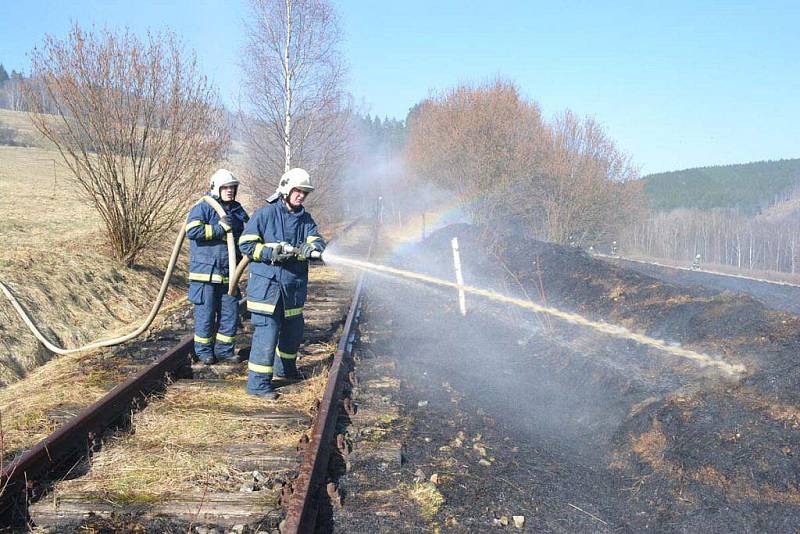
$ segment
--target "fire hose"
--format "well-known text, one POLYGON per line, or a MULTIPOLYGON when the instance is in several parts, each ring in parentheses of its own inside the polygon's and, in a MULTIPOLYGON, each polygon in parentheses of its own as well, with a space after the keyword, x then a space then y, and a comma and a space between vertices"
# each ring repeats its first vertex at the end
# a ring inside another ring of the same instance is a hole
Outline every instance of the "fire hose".
MULTIPOLYGON (((119 337, 96 341, 77 348, 67 349, 59 347, 50 342, 39 330, 6 285, 0 281, 0 289, 9 301, 36 338, 49 350, 57 354, 64 355, 93 349, 121 344, 140 335, 152 324, 162 304, 186 234, 185 223, 181 228, 176 239, 159 292, 148 316, 138 328, 128 334, 119 337)), ((233 234, 229 231, 226 237, 229 262, 229 273, 235 273, 229 278, 228 295, 234 295, 240 277, 249 260, 245 257, 236 267, 236 246, 233 234)), ((225 216, 225 211, 215 199, 205 195, 199 203, 205 200, 217 213, 221 217, 225 216)))

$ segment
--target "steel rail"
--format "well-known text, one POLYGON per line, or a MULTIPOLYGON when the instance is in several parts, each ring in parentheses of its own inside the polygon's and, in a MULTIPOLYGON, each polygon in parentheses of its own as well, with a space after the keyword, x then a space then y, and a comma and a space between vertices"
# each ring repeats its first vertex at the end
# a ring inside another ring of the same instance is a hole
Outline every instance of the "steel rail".
MULTIPOLYGON (((308 533, 314 532, 320 501, 324 496, 322 490, 333 445, 341 393, 345 377, 348 373, 356 327, 359 315, 365 275, 362 271, 359 277, 354 295, 329 373, 328 380, 312 429, 311 437, 304 454, 298 476, 292 483, 293 492, 289 501, 285 523, 281 530, 283 534, 308 533)), ((376 235, 373 235, 366 257, 371 257, 376 235)))
POLYGON ((0 515, 4 518, 12 512, 16 503, 27 503, 27 492, 39 480, 68 460, 83 452, 109 427, 127 414, 149 395, 160 389, 183 368, 191 365, 190 356, 193 349, 193 335, 186 336, 174 347, 149 366, 115 387, 95 403, 85 408, 55 431, 3 468, 0 478, 0 515))

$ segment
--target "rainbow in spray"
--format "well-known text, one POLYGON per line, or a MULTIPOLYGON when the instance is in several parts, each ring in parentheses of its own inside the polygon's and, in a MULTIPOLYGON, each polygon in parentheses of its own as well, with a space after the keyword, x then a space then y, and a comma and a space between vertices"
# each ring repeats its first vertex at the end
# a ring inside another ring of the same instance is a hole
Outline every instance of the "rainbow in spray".
POLYGON ((469 211, 481 202, 483 198, 476 198, 466 203, 462 200, 457 199, 455 195, 448 195, 448 197, 433 210, 414 213, 403 218, 402 224, 385 226, 382 230, 390 242, 394 243, 393 251, 401 255, 405 253, 416 244, 435 231, 450 224, 466 222, 470 220, 469 211))

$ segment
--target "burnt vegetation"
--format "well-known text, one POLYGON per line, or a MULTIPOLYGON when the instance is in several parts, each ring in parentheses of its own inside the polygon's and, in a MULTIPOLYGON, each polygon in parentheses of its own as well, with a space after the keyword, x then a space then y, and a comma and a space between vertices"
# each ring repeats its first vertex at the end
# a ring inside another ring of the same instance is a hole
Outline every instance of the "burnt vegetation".
MULTIPOLYGON (((532 300, 616 324, 747 368, 743 377, 731 377, 657 350, 596 334, 585 329, 515 311, 487 300, 469 298, 467 318, 458 316, 455 295, 418 291, 402 286, 374 289, 379 333, 391 329, 397 339, 386 339, 401 375, 408 380, 405 403, 416 430, 427 437, 409 444, 409 474, 422 465, 425 474, 440 473, 445 504, 436 519, 450 531, 474 531, 491 526, 494 516, 523 511, 531 528, 555 531, 694 531, 710 527, 712 531, 790 531, 800 518, 797 449, 800 445, 800 421, 797 409, 800 376, 795 360, 800 344, 800 318, 771 310, 748 296, 706 289, 678 287, 595 259, 577 249, 504 234, 494 254, 479 253, 495 228, 462 225, 446 227, 430 236, 416 252, 402 259, 403 266, 446 276, 446 266, 430 266, 430 257, 447 257, 452 236, 459 237, 468 284, 528 295, 532 300), (474 450, 452 447, 457 432, 483 439, 489 463, 477 466, 474 450), (417 408, 417 394, 431 401, 430 415, 417 408), (473 506, 477 494, 483 495, 480 508, 473 506), (414 335, 402 332, 415 325, 414 335)), ((402 516, 382 520, 393 528, 431 527, 431 518, 402 516)))

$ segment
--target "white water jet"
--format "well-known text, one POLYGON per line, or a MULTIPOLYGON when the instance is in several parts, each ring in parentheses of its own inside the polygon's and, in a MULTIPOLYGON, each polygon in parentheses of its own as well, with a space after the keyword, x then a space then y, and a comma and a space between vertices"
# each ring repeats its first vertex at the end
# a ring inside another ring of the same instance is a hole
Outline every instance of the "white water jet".
POLYGON ((435 285, 457 289, 495 301, 513 305, 540 313, 551 315, 569 323, 588 327, 609 335, 634 341, 643 345, 655 348, 669 354, 691 360, 702 367, 713 367, 730 376, 740 375, 746 372, 745 366, 738 364, 731 364, 701 353, 677 346, 669 345, 665 342, 645 335, 632 332, 624 327, 587 319, 576 313, 562 311, 550 306, 544 306, 527 300, 511 297, 489 290, 467 285, 462 285, 431 276, 346 257, 328 252, 326 252, 324 258, 328 263, 345 265, 369 271, 378 272, 435 285))

